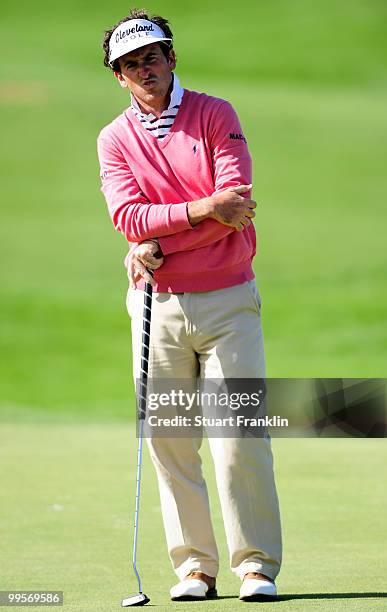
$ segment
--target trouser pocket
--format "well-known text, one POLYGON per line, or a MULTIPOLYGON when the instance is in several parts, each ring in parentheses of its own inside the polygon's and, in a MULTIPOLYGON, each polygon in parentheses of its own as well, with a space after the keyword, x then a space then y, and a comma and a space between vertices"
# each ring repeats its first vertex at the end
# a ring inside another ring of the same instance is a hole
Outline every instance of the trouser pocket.
POLYGON ((262 304, 260 295, 254 279, 249 281, 248 281, 243 285, 245 286, 250 298, 251 303, 254 307, 255 311, 256 310, 259 314, 261 310, 261 304, 262 304))

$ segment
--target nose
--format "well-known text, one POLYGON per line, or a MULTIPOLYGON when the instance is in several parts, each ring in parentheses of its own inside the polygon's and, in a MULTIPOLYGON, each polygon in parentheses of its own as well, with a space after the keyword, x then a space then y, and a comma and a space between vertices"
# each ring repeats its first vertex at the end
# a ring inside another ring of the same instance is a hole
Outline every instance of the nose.
POLYGON ((148 78, 150 73, 150 69, 146 62, 142 63, 140 63, 138 69, 138 74, 140 78, 144 79, 148 78))

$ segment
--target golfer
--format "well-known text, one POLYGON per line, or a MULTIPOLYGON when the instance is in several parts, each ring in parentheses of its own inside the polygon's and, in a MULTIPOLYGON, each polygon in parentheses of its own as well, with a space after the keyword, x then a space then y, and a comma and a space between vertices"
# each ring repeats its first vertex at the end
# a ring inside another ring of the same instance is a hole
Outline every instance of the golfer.
MULTIPOLYGON (((251 159, 245 137, 234 109, 227 101, 183 88, 175 72, 176 62, 172 33, 167 20, 159 16, 149 16, 144 10, 132 10, 130 14, 104 34, 104 65, 111 69, 118 83, 130 96, 130 106, 100 132, 98 143, 102 188, 114 226, 132 246, 126 261, 130 281, 127 304, 132 326, 134 375, 139 376, 144 282, 149 281, 154 286, 149 376, 161 379, 215 379, 264 377, 265 371, 260 298, 255 284, 252 261, 256 251, 256 238, 252 220, 257 203, 251 199, 252 179, 251 159), (154 271, 154 279, 148 274, 147 268, 154 271)), ((247 600, 276 597, 275 580, 281 565, 281 531, 270 438, 229 438, 220 436, 209 439, 229 551, 231 569, 241 580, 240 599, 247 600)), ((170 558, 179 581, 170 591, 172 600, 216 597, 216 579, 219 568, 218 552, 211 521, 209 502, 199 454, 202 439, 196 436, 189 438, 150 437, 147 441, 158 479, 163 519, 170 558)), ((199 31, 193 45, 201 44, 199 31)))

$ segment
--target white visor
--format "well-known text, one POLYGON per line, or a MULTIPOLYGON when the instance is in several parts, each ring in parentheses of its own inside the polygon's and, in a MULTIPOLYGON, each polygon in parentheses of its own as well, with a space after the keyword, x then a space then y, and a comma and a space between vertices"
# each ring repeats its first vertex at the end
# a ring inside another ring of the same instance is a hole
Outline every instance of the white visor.
POLYGON ((111 65, 116 59, 141 47, 154 43, 164 41, 170 42, 172 39, 166 37, 162 29, 152 22, 144 19, 132 19, 120 24, 112 33, 109 43, 109 64, 111 65))

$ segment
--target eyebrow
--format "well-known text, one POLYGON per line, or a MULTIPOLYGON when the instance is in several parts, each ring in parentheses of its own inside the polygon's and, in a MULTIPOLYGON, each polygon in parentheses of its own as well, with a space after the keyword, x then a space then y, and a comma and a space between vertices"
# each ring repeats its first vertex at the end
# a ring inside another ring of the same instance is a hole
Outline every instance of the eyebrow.
MULTIPOLYGON (((156 51, 152 50, 145 55, 143 59, 145 59, 146 60, 155 55, 157 55, 156 51)), ((131 59, 127 59, 124 64, 126 66, 131 63, 133 63, 137 62, 139 58, 133 58, 131 59)))

